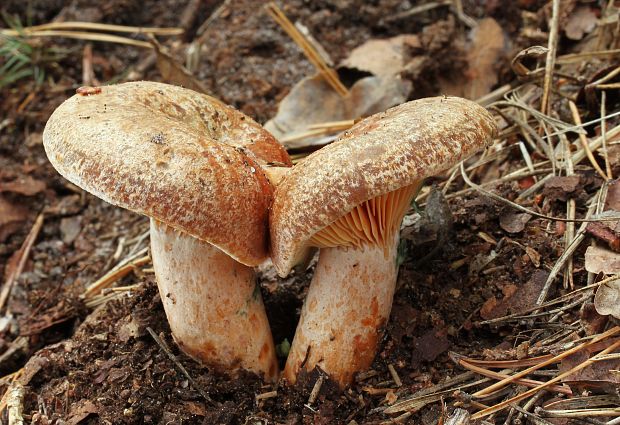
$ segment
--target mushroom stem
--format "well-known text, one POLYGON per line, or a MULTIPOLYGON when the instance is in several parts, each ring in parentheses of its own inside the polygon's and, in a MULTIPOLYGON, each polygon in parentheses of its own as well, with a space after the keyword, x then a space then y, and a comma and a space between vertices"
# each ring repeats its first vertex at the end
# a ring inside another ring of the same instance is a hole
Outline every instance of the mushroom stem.
POLYGON ((214 246, 151 219, 150 233, 153 264, 161 297, 174 340, 185 353, 204 364, 221 372, 229 372, 244 369, 263 374, 268 382, 277 379, 278 370, 273 341, 260 291, 257 285, 254 270, 238 262, 214 246))
POLYGON ((310 371, 317 365, 342 387, 352 383, 354 374, 371 366, 382 333, 382 328, 388 320, 397 279, 397 251, 399 236, 397 231, 386 247, 368 244, 356 249, 338 247, 321 249, 318 261, 283 374, 289 383, 294 384, 301 369, 310 371))

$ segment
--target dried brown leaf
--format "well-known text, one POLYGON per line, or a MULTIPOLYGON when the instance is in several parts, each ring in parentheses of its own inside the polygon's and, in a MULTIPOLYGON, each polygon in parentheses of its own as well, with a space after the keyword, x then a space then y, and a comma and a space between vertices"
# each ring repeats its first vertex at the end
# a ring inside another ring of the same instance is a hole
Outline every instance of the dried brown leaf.
POLYGON ((422 336, 415 339, 413 343, 412 363, 412 367, 416 368, 424 361, 432 361, 438 357, 441 354, 448 350, 450 343, 447 337, 447 331, 444 329, 431 329, 422 336))
POLYGON ((390 75, 395 75, 401 72, 406 62, 408 47, 421 47, 420 40, 416 35, 409 34, 405 34, 387 39, 372 39, 354 49, 347 58, 340 65, 349 68, 354 68, 363 71, 369 72, 377 76, 390 75))
MULTIPOLYGON (((407 82, 397 77, 388 77, 368 76, 359 80, 351 87, 349 96, 343 98, 331 88, 319 74, 304 79, 294 86, 290 93, 282 100, 279 106, 277 115, 271 120, 265 124, 265 128, 273 134, 276 138, 281 139, 285 136, 306 131, 312 124, 354 119, 380 112, 406 101, 411 85, 407 82)), ((317 138, 308 138, 300 142, 288 143, 287 147, 301 147, 316 144, 317 138)))
POLYGON ((524 230, 527 223, 532 217, 531 215, 524 213, 516 213, 511 211, 507 213, 500 216, 500 227, 507 232, 512 233, 518 233, 524 230))
POLYGON ((162 49, 161 45, 154 40, 151 40, 152 43, 157 56, 156 62, 159 70, 162 76, 163 81, 172 84, 188 88, 197 92, 208 94, 206 87, 181 64, 170 55, 162 49))
POLYGON ((565 27, 565 31, 567 38, 574 40, 580 40, 587 34, 596 28, 598 20, 596 13, 588 6, 579 6, 571 14, 565 27))
POLYGON ((569 176, 555 176, 550 178, 545 184, 543 193, 550 201, 558 200, 565 201, 569 198, 574 196, 574 192, 578 189, 581 179, 579 175, 573 175, 569 176))
POLYGON ((504 316, 510 314, 514 314, 528 309, 535 303, 548 276, 548 272, 540 270, 534 272, 528 281, 524 284, 520 286, 512 285, 507 285, 502 288, 504 298, 498 300, 494 297, 486 301, 480 311, 480 315, 483 319, 488 320, 504 316))
POLYGON ((610 315, 616 318, 620 319, 620 279, 617 279, 601 285, 598 289, 594 299, 594 304, 597 312, 602 315, 610 315))
POLYGON ((497 82, 497 66, 504 49, 505 40, 503 31, 499 24, 492 18, 484 18, 479 23, 477 27, 472 30, 472 43, 467 56, 467 60, 469 65, 467 73, 469 81, 466 84, 464 92, 466 97, 472 99, 476 99, 490 92, 492 88, 497 82))
POLYGON ((620 212, 620 180, 616 180, 611 182, 608 187, 606 200, 605 205, 605 210, 611 210, 620 212))
POLYGON ((0 192, 10 192, 19 194, 27 196, 31 196, 41 192, 46 189, 46 184, 42 181, 35 179, 30 176, 25 176, 9 182, 0 182, 0 192))
MULTIPOLYGON (((620 369, 620 359, 611 359, 594 362, 590 365, 564 378, 563 382, 569 383, 570 387, 593 389, 593 388, 606 391, 613 391, 620 383, 620 377, 611 372, 620 369)), ((594 355, 595 351, 599 351, 618 341, 617 337, 588 347, 562 359, 559 369, 560 373, 564 373, 587 360, 594 355)))
MULTIPOLYGON (((616 252, 620 252, 620 235, 613 229, 604 224, 600 222, 592 222, 587 224, 586 228, 586 232, 592 235, 598 239, 602 241, 606 242, 611 249, 616 252)), ((614 228, 616 225, 618 223, 614 220, 614 228)))
POLYGON ((19 226, 28 218, 28 209, 20 205, 15 205, 4 198, 0 194, 0 243, 4 242, 9 236, 19 229, 19 226))
POLYGON ((68 425, 76 425, 80 423, 90 416, 96 414, 98 414, 98 410, 95 404, 89 400, 84 399, 79 402, 73 404, 70 412, 69 413, 69 419, 65 423, 68 425))

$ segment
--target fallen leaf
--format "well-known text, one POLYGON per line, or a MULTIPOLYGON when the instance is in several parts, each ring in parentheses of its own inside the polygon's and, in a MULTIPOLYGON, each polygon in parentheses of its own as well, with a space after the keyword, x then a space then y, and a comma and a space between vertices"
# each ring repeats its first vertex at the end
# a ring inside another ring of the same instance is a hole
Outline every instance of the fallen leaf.
POLYGON ((208 92, 205 86, 182 65, 166 52, 158 42, 153 39, 150 41, 154 48, 156 55, 156 63, 164 81, 168 83, 188 88, 197 92, 207 94, 208 92))
POLYGON ((498 256, 497 252, 491 251, 489 255, 483 254, 476 254, 470 262, 469 265, 468 276, 475 276, 481 271, 489 264, 498 256))
POLYGON ((467 55, 468 67, 467 75, 468 79, 464 89, 465 98, 473 99, 477 99, 490 92, 492 88, 498 81, 497 72, 496 68, 500 60, 504 47, 504 34, 502 29, 498 23, 492 18, 483 18, 472 31, 472 43, 467 55))
MULTIPOLYGON (((578 389, 597 389, 614 393, 620 383, 620 376, 615 375, 612 371, 620 369, 620 359, 608 359, 594 362, 590 365, 565 377, 562 381, 578 389)), ((618 339, 614 338, 590 346, 562 359, 559 369, 559 373, 564 373, 587 360, 597 351, 600 351, 605 348, 618 341, 618 339)))
POLYGON ((609 319, 607 315, 602 315, 597 311, 595 303, 589 302, 584 304, 580 311, 580 322, 582 326, 585 330, 587 335, 595 335, 603 332, 607 323, 608 323, 609 319))
POLYGON ((447 331, 444 329, 431 329, 422 336, 417 338, 413 341, 412 366, 414 368, 418 368, 423 361, 433 361, 441 354, 448 350, 450 343, 447 337, 447 331))
POLYGON ((620 273, 620 254, 598 246, 589 246, 586 252, 585 259, 586 270, 592 273, 596 273, 615 274, 620 273))
MULTIPOLYGON (((381 112, 406 101, 412 87, 411 82, 400 77, 401 72, 405 66, 407 55, 407 46, 420 46, 419 39, 414 35, 403 35, 383 40, 371 40, 353 50, 350 56, 341 63, 339 70, 354 69, 363 73, 350 87, 348 96, 342 97, 319 75, 308 77, 298 82, 280 103, 276 116, 265 124, 265 128, 279 140, 308 131, 312 125, 329 122, 351 120, 381 112)), ((283 142, 289 148, 299 148, 308 146, 325 144, 334 139, 333 135, 328 137, 324 136, 306 137, 302 140, 283 142)))
MULTIPOLYGON (((304 79, 295 85, 291 91, 280 103, 276 116, 265 124, 265 128, 273 134, 276 138, 281 139, 292 134, 304 132, 313 124, 354 119, 380 112, 405 101, 412 85, 396 76, 383 78, 376 76, 368 76, 356 81, 350 89, 350 95, 344 98, 334 91, 330 85, 319 74, 304 79)), ((287 147, 293 148, 325 143, 324 137, 306 138, 301 142, 284 143, 287 147)))
POLYGON ((69 244, 73 242, 77 237, 81 231, 81 223, 82 219, 78 216, 72 217, 66 217, 60 220, 60 230, 62 239, 65 244, 69 244))
POLYGON ((0 192, 9 192, 16 193, 27 196, 31 196, 41 192, 46 189, 46 185, 43 181, 37 180, 29 176, 25 176, 9 182, 0 182, 0 192))
POLYGON ((594 303, 597 312, 602 315, 610 315, 616 318, 620 319, 620 279, 615 279, 600 286, 595 294, 594 303))
POLYGON ((0 195, 0 243, 4 242, 9 236, 19 229, 22 223, 27 219, 29 210, 25 207, 20 205, 15 205, 10 202, 0 195))
MULTIPOLYGON (((615 231, 606 225, 600 222, 589 222, 586 227, 586 232, 592 235, 598 239, 607 243, 607 244, 612 250, 616 252, 620 252, 620 235, 615 231)), ((614 227, 616 224, 614 222, 614 227)))
POLYGON ((527 223, 532 217, 531 215, 524 213, 507 212, 500 217, 500 227, 504 230, 509 233, 518 233, 523 231, 527 223))
POLYGON ((130 315, 124 319, 118 330, 117 335, 120 341, 126 342, 133 338, 137 338, 142 336, 146 333, 144 324, 140 323, 134 316, 130 315))
POLYGON ((373 74, 377 76, 390 75, 395 75, 401 72, 405 65, 407 54, 406 49, 409 47, 421 47, 420 40, 416 35, 408 34, 405 34, 387 39, 372 39, 352 50, 348 58, 343 61, 340 66, 349 68, 353 68, 373 74))
POLYGON ((543 194, 552 201, 558 200, 565 201, 569 198, 574 196, 574 193, 577 189, 581 180, 579 175, 572 175, 570 176, 556 176, 552 177, 545 183, 544 187, 543 194))
POLYGON ((620 212, 620 180, 615 180, 608 185, 607 195, 606 198, 604 210, 611 210, 615 211, 620 212))
POLYGON ((32 379, 40 370, 44 369, 50 364, 50 359, 36 355, 31 357, 23 368, 22 373, 19 377, 18 380, 21 384, 25 386, 29 384, 32 379))
POLYGON ((72 408, 68 415, 69 419, 65 423, 68 425, 77 425, 91 415, 98 414, 98 410, 94 403, 88 400, 84 399, 76 403, 72 403, 72 408))
POLYGON ((493 297, 486 301, 480 311, 480 315, 483 319, 488 320, 493 319, 511 314, 517 314, 529 308, 535 303, 548 276, 548 272, 540 270, 536 270, 525 284, 518 286, 510 284, 503 287, 502 290, 504 296, 500 301, 493 297))
POLYGON ((581 40, 584 36, 584 35, 589 33, 596 28, 598 20, 596 13, 588 6, 579 6, 572 12, 564 29, 567 37, 572 40, 581 40))
POLYGON ((495 296, 488 299, 483 305, 480 310, 480 316, 486 320, 503 316, 506 314, 507 309, 503 308, 498 308, 498 306, 502 305, 504 300, 506 300, 513 296, 516 291, 519 288, 515 285, 510 284, 502 287, 502 292, 504 297, 501 303, 495 296))
POLYGON ((526 245, 525 250, 527 255, 530 259, 536 268, 540 267, 540 265, 541 255, 534 249, 526 245))
POLYGON ((421 315, 421 311, 417 310, 407 303, 396 300, 391 312, 391 318, 388 324, 388 331, 391 337, 398 342, 402 342, 403 338, 408 337, 412 337, 413 332, 417 330, 421 315))
POLYGON ((427 203, 424 212, 421 216, 415 215, 420 218, 412 222, 407 223, 403 221, 401 237, 403 239, 412 241, 413 245, 422 245, 423 243, 436 241, 436 246, 440 246, 447 240, 453 225, 454 219, 450 207, 441 190, 433 187, 427 199, 427 203))
MULTIPOLYGON (((613 144, 609 145, 610 141, 608 140, 607 150, 607 154, 608 160, 614 171, 614 174, 616 174, 615 171, 620 163, 620 144, 613 144)), ((603 157, 603 147, 597 151, 603 157)))
POLYGON ((518 180, 519 189, 524 190, 528 189, 533 186, 536 182, 533 176, 529 176, 518 180))

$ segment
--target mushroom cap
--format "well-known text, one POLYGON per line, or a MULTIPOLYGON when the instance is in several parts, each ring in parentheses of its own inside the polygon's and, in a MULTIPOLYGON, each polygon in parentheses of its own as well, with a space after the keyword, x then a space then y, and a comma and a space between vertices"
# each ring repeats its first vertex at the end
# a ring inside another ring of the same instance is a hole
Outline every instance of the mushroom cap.
POLYGON ((270 218, 272 260, 279 274, 285 276, 308 252, 308 241, 313 235, 349 212, 361 203, 444 171, 489 144, 497 132, 495 121, 488 111, 472 101, 455 97, 433 97, 408 102, 367 118, 353 126, 333 143, 315 152, 296 165, 276 187, 270 218))
POLYGON ((257 265, 268 256, 268 210, 274 192, 260 166, 272 162, 290 165, 290 158, 273 136, 250 118, 212 97, 179 87, 155 82, 132 82, 79 92, 93 94, 73 96, 56 109, 48 121, 43 134, 44 146, 49 159, 58 172, 70 181, 107 202, 153 218, 170 226, 216 246, 241 263, 248 265, 257 265))

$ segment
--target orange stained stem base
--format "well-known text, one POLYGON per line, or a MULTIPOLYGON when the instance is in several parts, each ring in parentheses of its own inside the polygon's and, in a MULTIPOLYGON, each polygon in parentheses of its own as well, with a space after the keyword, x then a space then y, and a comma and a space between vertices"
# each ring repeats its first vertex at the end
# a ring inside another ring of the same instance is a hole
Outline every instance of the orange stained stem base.
POLYGON ((399 237, 397 231, 384 246, 366 244, 360 248, 321 248, 319 259, 301 315, 283 375, 289 383, 294 384, 302 367, 309 372, 317 365, 343 387, 352 383, 355 373, 369 368, 374 358, 384 324, 388 321, 397 278, 397 249, 399 237))
POLYGON ((161 297, 174 339, 184 352, 200 362, 221 372, 230 373, 243 368, 263 375, 267 381, 276 381, 278 370, 273 341, 261 295, 256 283, 254 270, 236 261, 217 248, 151 219, 151 240, 153 263, 161 297))

